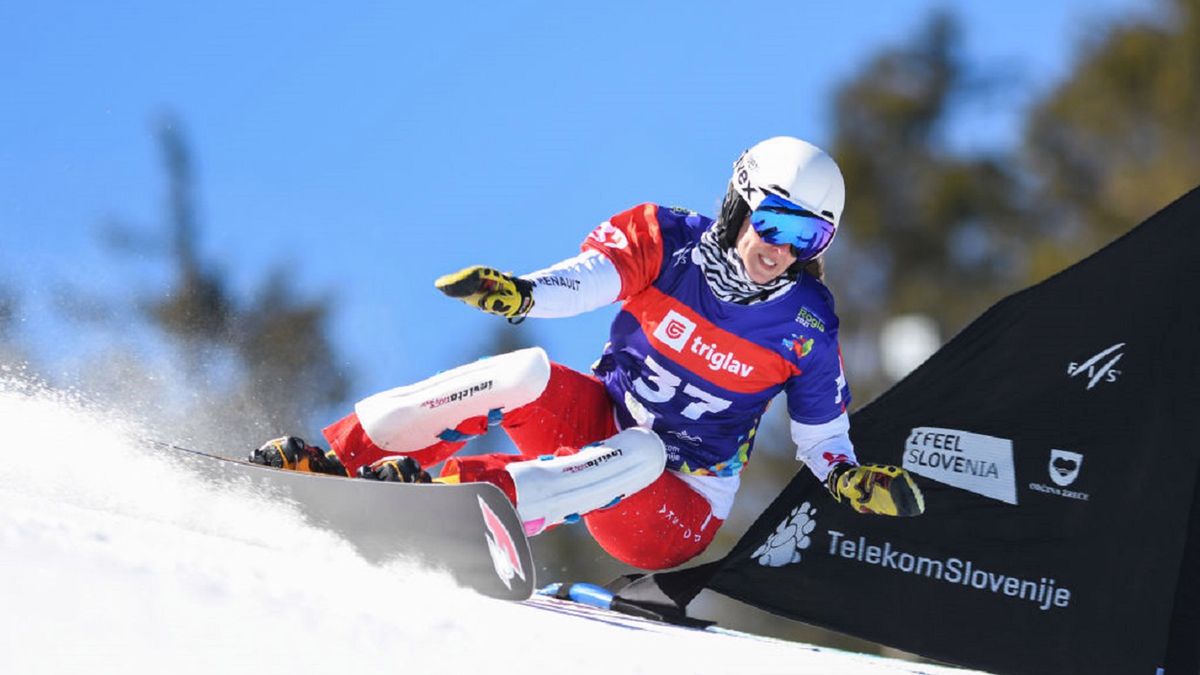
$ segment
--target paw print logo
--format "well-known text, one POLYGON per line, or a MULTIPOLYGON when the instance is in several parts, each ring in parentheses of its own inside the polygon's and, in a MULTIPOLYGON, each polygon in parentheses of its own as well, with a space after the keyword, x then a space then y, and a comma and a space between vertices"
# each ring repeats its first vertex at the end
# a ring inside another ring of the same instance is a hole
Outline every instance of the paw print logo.
POLYGON ((780 523, 773 534, 768 537, 767 541, 752 554, 752 558, 757 559, 761 566, 779 567, 801 561, 801 550, 807 549, 811 544, 810 535, 817 525, 813 519, 816 509, 807 501, 792 510, 788 518, 780 523))

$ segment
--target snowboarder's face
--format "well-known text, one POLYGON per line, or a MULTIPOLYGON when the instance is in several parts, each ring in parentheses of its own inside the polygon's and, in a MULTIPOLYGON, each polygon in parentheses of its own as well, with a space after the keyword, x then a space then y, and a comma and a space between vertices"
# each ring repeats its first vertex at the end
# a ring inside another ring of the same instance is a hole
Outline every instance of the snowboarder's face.
POLYGON ((781 276, 796 259, 789 245, 772 245, 762 240, 752 226, 748 214, 741 227, 736 242, 736 249, 743 262, 749 276, 756 283, 765 284, 781 276))

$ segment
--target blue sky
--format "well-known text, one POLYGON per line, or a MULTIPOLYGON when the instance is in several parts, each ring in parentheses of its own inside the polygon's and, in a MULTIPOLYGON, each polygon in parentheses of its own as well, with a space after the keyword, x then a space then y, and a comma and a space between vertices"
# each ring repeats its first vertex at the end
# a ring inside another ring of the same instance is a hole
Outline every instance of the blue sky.
MULTIPOLYGON (((1135 8, 1133 0, 1030 0, 955 2, 845 0, 841 2, 359 3, 16 2, 0 5, 0 277, 25 296, 19 336, 37 343, 42 359, 77 358, 92 347, 85 330, 52 319, 52 297, 64 284, 110 296, 129 288, 149 290, 166 281, 162 269, 106 253, 96 237, 100 224, 113 218, 150 228, 162 222, 166 185, 150 122, 167 109, 178 115, 195 154, 204 253, 247 292, 273 268, 286 266, 302 290, 336 299, 333 334, 356 379, 352 398, 417 379, 484 351, 495 320, 441 297, 431 285, 436 276, 476 262, 524 273, 571 255, 592 225, 642 200, 679 204, 712 214, 736 154, 763 137, 787 133, 825 144, 831 131, 829 94, 881 47, 906 39, 934 6, 949 6, 964 18, 966 51, 975 64, 1016 74, 1018 84, 985 107, 966 111, 950 131, 955 144, 1000 147, 1016 137, 1019 110, 1066 71, 1071 55, 1099 21, 1135 8)), ((574 319, 532 323, 532 334, 557 360, 584 370, 600 351, 612 310, 574 319)))

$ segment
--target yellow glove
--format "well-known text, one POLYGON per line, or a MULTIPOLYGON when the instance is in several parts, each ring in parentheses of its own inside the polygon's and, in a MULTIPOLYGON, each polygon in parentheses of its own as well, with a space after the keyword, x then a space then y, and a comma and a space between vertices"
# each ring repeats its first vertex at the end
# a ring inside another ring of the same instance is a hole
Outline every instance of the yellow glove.
POLYGON ((442 276, 435 281, 435 286, 448 296, 459 299, 484 311, 511 319, 518 319, 524 317, 534 305, 532 296, 533 282, 485 266, 471 266, 454 273, 442 276))
POLYGON ((925 508, 922 493, 907 470, 893 466, 872 464, 859 466, 839 463, 827 477, 826 486, 838 502, 847 501, 852 508, 861 513, 895 516, 914 516, 922 514, 925 508))

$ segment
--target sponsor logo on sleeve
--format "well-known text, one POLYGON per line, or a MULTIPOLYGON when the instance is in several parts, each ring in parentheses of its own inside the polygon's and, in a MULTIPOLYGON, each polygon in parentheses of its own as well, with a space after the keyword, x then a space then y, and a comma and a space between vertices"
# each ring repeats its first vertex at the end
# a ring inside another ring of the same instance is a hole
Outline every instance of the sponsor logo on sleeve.
POLYGON ((1043 483, 1031 482, 1028 487, 1034 491, 1087 502, 1091 496, 1086 492, 1068 489, 1079 476, 1084 458, 1081 453, 1058 449, 1051 449, 1047 467, 1050 480, 1055 485, 1048 485, 1043 483))
POLYGON ((516 545, 512 537, 500 519, 481 497, 477 497, 486 529, 485 535, 495 571, 502 582, 511 590, 513 577, 519 577, 523 582, 526 578, 516 545))
POLYGON ((624 249, 628 247, 628 240, 624 232, 617 228, 609 221, 604 221, 589 234, 589 238, 606 247, 617 249, 624 249))
POLYGON ((535 286, 552 286, 566 289, 572 291, 578 291, 580 287, 580 280, 563 276, 551 275, 546 275, 530 279, 535 286))
POLYGON ((493 388, 493 380, 488 380, 446 395, 420 402, 419 406, 424 408, 435 409, 444 405, 469 398, 481 392, 488 391, 493 388))
POLYGON ((1126 343, 1121 342, 1109 347, 1080 363, 1072 362, 1068 364, 1067 373, 1072 379, 1081 375, 1088 383, 1085 390, 1091 390, 1100 382, 1115 383, 1121 375, 1121 371, 1114 368, 1124 355, 1122 349, 1126 343))
POLYGON ((912 472, 943 483, 1011 504, 1017 504, 1012 440, 958 430, 932 427, 913 428, 906 442, 902 467, 912 472))

